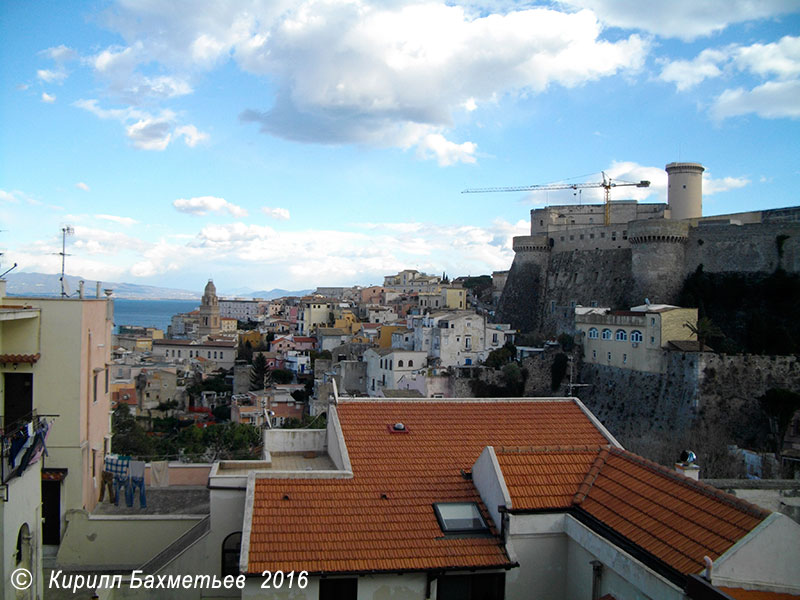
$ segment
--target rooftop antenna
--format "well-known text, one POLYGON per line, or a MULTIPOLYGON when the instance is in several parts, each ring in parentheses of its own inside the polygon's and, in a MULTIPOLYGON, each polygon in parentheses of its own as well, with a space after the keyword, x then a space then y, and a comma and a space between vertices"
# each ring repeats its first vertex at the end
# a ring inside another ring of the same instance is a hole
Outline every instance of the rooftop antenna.
POLYGON ((60 254, 61 258, 61 297, 68 297, 69 293, 65 278, 65 257, 69 255, 65 251, 66 236, 67 237, 75 234, 74 228, 66 224, 61 230, 62 232, 62 250, 60 254))

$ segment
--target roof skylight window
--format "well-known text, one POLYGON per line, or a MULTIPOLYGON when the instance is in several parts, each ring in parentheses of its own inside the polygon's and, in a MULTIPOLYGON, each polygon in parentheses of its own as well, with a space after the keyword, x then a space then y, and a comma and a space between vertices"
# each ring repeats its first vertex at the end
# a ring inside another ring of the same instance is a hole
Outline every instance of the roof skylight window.
POLYGON ((434 503, 434 508, 436 516, 441 528, 444 533, 480 533, 488 531, 489 528, 480 511, 477 504, 473 502, 468 502, 464 503, 434 503))

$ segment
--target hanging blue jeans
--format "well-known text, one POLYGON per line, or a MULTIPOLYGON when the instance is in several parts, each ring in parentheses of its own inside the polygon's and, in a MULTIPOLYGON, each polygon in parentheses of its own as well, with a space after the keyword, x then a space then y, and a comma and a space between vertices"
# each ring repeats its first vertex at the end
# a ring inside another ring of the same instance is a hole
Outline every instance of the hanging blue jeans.
POLYGON ((127 491, 130 487, 130 482, 128 476, 116 475, 114 477, 114 502, 116 506, 119 506, 119 503, 122 490, 119 488, 125 488, 126 502, 127 500, 127 491))
POLYGON ((133 501, 136 487, 139 487, 139 500, 140 508, 146 508, 146 500, 144 478, 142 477, 131 477, 126 488, 125 495, 126 493, 126 503, 128 507, 133 507, 133 501))

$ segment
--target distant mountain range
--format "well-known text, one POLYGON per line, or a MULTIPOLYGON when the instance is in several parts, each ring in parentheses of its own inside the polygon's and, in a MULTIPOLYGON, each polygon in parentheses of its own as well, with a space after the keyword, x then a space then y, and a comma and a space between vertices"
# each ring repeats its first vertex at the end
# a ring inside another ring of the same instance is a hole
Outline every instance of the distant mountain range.
MULTIPOLYGON (((112 289, 115 298, 124 299, 155 300, 198 300, 202 292, 135 284, 103 281, 100 289, 112 289)), ((6 275, 7 285, 7 294, 15 296, 60 296, 61 292, 60 274, 49 274, 20 272, 6 275)), ((300 296, 308 294, 314 290, 291 291, 280 289, 275 289, 268 291, 250 291, 246 288, 241 288, 233 293, 220 294, 221 297, 235 297, 272 299, 284 296, 300 296)), ((65 278, 67 283, 67 293, 73 297, 78 296, 79 282, 84 281, 85 297, 90 298, 95 297, 97 281, 67 274, 65 278)))

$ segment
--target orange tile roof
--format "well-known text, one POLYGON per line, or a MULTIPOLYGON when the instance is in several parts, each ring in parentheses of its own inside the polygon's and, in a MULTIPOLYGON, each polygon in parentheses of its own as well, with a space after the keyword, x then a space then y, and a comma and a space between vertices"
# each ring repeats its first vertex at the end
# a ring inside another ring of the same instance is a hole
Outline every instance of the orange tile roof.
POLYGON ((737 600, 796 600, 800 598, 800 595, 785 593, 769 592, 753 590, 746 590, 741 588, 719 587, 718 589, 737 600))
POLYGON ((495 449, 511 499, 512 510, 548 510, 574 507, 610 528, 633 544, 682 574, 699 573, 704 568, 703 557, 707 555, 715 560, 763 520, 769 513, 753 505, 624 450, 607 446, 591 448, 495 449))
POLYGON ((34 354, 0 354, 0 363, 28 363, 33 364, 37 362, 41 356, 38 352, 34 354))
MULTIPOLYGON (((464 402, 403 400, 399 402, 375 401, 340 401, 337 411, 353 472, 352 479, 256 479, 247 572, 305 570, 311 572, 395 571, 505 567, 512 565, 492 523, 492 535, 480 537, 444 536, 431 505, 436 502, 463 501, 480 503, 480 497, 471 480, 465 479, 460 471, 469 471, 485 446, 555 445, 559 443, 601 445, 609 442, 576 403, 569 401, 490 401, 464 402), (389 434, 387 425, 403 421, 409 434, 389 434)), ((488 512, 480 505, 488 522, 488 512)))

